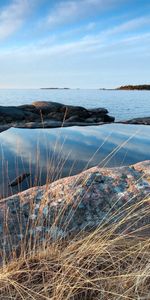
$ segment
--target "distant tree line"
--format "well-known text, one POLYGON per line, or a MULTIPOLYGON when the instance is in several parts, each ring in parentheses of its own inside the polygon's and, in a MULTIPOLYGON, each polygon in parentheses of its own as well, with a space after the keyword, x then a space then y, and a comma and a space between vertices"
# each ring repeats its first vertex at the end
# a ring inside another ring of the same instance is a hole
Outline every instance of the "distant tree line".
POLYGON ((116 89, 119 90, 150 90, 150 85, 143 84, 145 85, 130 85, 122 86, 116 89))

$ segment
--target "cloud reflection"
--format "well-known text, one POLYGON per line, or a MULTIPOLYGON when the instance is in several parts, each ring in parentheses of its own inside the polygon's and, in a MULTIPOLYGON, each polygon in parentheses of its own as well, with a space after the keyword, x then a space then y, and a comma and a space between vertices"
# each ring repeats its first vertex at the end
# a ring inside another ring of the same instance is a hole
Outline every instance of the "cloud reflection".
POLYGON ((29 186, 45 184, 47 180, 50 182, 62 177, 76 174, 85 169, 96 165, 113 167, 111 166, 119 166, 131 164, 144 160, 150 159, 150 145, 149 141, 150 131, 150 126, 139 126, 131 125, 111 124, 111 125, 84 127, 78 127, 50 129, 37 129, 33 130, 29 129, 14 129, 12 128, 0 134, 0 158, 0 188, 3 194, 5 190, 6 196, 12 193, 17 193, 15 189, 10 191, 8 188, 8 182, 21 173, 28 172, 31 174, 30 180, 24 182, 20 188, 22 190, 28 188, 29 186))

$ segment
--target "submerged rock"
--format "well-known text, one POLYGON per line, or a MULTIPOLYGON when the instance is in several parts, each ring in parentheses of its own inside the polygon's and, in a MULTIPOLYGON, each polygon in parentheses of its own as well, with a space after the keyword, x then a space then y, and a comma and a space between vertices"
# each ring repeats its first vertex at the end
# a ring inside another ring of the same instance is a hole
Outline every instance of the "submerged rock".
POLYGON ((9 129, 10 127, 11 126, 5 125, 0 125, 0 133, 9 129))
POLYGON ((12 187, 19 185, 20 183, 24 181, 24 179, 30 176, 30 173, 24 173, 22 174, 14 179, 15 180, 11 181, 9 185, 12 187))
POLYGON ((106 168, 94 167, 75 176, 62 179, 45 186, 35 187, 6 199, 1 200, 0 205, 0 246, 1 252, 8 251, 13 248, 17 248, 20 241, 30 240, 35 241, 42 242, 48 238, 49 240, 53 239, 64 238, 82 231, 92 230, 97 227, 104 227, 111 226, 111 232, 120 233, 124 232, 129 233, 134 232, 142 227, 150 225, 150 206, 148 197, 150 192, 150 161, 146 161, 130 166, 111 168, 106 168), (11 239, 11 246, 9 242, 11 239))
POLYGON ((42 128, 44 124, 48 128, 55 127, 67 126, 82 125, 80 126, 97 125, 103 123, 107 123, 114 122, 115 118, 108 115, 107 109, 103 108, 87 109, 83 107, 77 106, 67 105, 54 102, 38 101, 28 105, 23 105, 16 107, 15 106, 9 107, 0 106, 0 127, 4 126, 9 124, 9 127, 13 127, 42 128), (32 123, 31 127, 28 125, 32 123))

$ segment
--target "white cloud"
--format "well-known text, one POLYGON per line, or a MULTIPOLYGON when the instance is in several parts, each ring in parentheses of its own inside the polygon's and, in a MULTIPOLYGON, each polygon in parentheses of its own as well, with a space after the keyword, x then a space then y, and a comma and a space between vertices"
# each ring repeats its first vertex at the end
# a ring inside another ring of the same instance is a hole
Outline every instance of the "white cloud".
POLYGON ((48 25, 53 26, 58 24, 65 23, 72 20, 72 18, 75 18, 78 12, 79 4, 77 2, 73 1, 68 1, 70 2, 62 2, 58 5, 57 5, 55 10, 48 16, 47 21, 48 25))
POLYGON ((88 25, 87 23, 86 30, 90 30, 88 31, 95 29, 96 25, 96 22, 90 22, 88 25))
POLYGON ((1 10, 0 13, 0 40, 6 38, 17 31, 21 26, 27 14, 30 10, 29 0, 15 0, 9 5, 8 5, 1 10))
MULTIPOLYGON (((135 25, 138 24, 137 19, 136 22, 134 20, 124 23, 112 28, 113 29, 103 31, 98 34, 85 35, 85 36, 75 41, 69 42, 58 42, 55 36, 45 39, 39 40, 38 42, 27 45, 23 47, 17 47, 13 49, 2 49, 0 52, 0 57, 5 56, 11 56, 24 57, 31 56, 35 58, 54 56, 57 57, 61 55, 67 56, 68 55, 72 55, 80 53, 96 53, 100 55, 113 53, 113 49, 123 51, 122 46, 124 47, 124 51, 135 51, 135 47, 138 47, 142 45, 141 42, 145 43, 149 40, 150 32, 140 33, 132 33, 130 36, 122 35, 118 38, 117 33, 122 33, 128 31, 132 28, 136 29, 135 25), (128 46, 132 46, 132 49, 128 47, 128 46), (130 27, 129 24, 131 24, 131 28, 130 27)), ((145 18, 140 18, 141 22, 145 18)), ((146 46, 149 47, 149 42, 146 46)))
POLYGON ((98 12, 98 11, 102 11, 111 7, 113 5, 120 4, 125 1, 123 0, 119 0, 121 1, 115 0, 105 0, 105 3, 104 0, 69 0, 67 1, 62 1, 57 4, 50 13, 47 18, 47 19, 43 21, 51 28, 62 24, 66 24, 74 22, 74 21, 83 18, 81 17, 86 17, 94 14, 98 12))
POLYGON ((130 32, 136 29, 141 28, 147 25, 150 25, 150 15, 147 16, 135 18, 121 24, 118 24, 120 25, 114 27, 109 30, 104 32, 106 34, 115 34, 125 32, 130 32))
POLYGON ((42 46, 37 44, 19 48, 14 49, 14 51, 6 51, 0 54, 0 60, 7 60, 8 63, 11 60, 16 61, 17 59, 17 64, 22 64, 22 62, 27 63, 29 65, 33 63, 34 61, 37 66, 37 62, 43 62, 43 68, 47 68, 47 64, 56 65, 63 61, 66 62, 84 56, 84 60, 93 61, 94 57, 98 59, 106 57, 113 57, 120 54, 127 53, 131 55, 134 54, 141 53, 145 52, 145 46, 149 50, 150 44, 146 42, 150 37, 150 33, 138 35, 127 38, 125 37, 118 40, 111 41, 107 40, 105 41, 101 41, 94 37, 90 40, 84 41, 82 38, 78 41, 70 43, 70 42, 62 44, 50 45, 52 46, 44 45, 42 46))

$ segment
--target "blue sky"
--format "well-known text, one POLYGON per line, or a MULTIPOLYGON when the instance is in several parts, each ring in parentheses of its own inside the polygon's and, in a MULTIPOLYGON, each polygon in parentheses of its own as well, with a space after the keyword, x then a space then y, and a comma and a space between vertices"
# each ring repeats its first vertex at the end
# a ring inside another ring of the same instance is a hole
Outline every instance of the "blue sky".
POLYGON ((0 0, 0 88, 33 88, 46 87, 97 88, 101 87, 110 88, 128 84, 135 84, 150 83, 150 0, 0 0))

